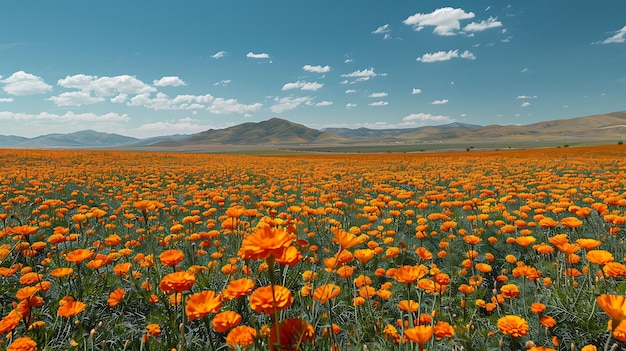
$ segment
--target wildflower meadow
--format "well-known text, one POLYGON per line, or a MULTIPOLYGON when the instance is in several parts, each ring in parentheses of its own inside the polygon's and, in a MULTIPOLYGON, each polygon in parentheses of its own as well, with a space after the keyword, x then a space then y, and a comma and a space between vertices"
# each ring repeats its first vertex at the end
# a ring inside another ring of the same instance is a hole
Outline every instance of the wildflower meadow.
POLYGON ((243 155, 151 153, 147 152, 0 150, 0 350, 454 350, 614 350, 626 348, 626 149, 620 145, 570 148, 438 153, 255 156, 243 155))

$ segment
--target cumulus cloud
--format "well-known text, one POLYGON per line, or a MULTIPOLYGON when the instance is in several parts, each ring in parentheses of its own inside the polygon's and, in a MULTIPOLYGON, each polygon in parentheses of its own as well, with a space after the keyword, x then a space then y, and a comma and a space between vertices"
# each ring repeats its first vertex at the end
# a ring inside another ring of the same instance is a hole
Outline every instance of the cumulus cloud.
POLYGON ((367 69, 359 70, 346 74, 342 74, 341 77, 347 77, 352 78, 356 77, 360 78, 365 77, 374 77, 380 75, 376 73, 375 72, 374 68, 369 68, 367 69))
POLYGON ((325 100, 320 102, 319 102, 315 104, 315 106, 320 107, 329 106, 333 104, 333 103, 334 102, 325 100))
POLYGON ((282 88, 283 92, 285 90, 298 89, 308 91, 316 91, 322 88, 324 84, 314 82, 296 81, 298 82, 288 83, 284 84, 282 88))
POLYGON ((47 99, 54 102, 58 106, 77 106, 93 104, 99 102, 106 100, 101 97, 96 97, 92 96, 88 93, 80 91, 75 91, 73 92, 67 92, 63 93, 58 96, 54 96, 47 99))
POLYGON ((171 98, 167 95, 159 91, 154 97, 149 93, 145 93, 139 94, 130 99, 130 101, 126 104, 129 106, 143 106, 143 107, 155 110, 176 110, 199 109, 204 109, 211 103, 214 101, 214 97, 210 94, 202 95, 179 95, 173 98, 171 98))
POLYGON ((113 103, 125 103, 128 98, 128 94, 122 93, 121 93, 109 100, 113 103))
POLYGON ((72 76, 68 76, 57 81, 57 85, 67 88, 79 89, 83 92, 88 93, 93 92, 96 96, 101 97, 116 95, 120 93, 137 94, 147 93, 156 91, 156 89, 133 76, 128 75, 124 75, 109 77, 105 76, 101 77, 79 74, 72 76))
POLYGON ((620 43, 624 43, 626 40, 626 26, 625 26, 620 29, 620 30, 616 31, 614 35, 602 41, 596 42, 593 43, 595 44, 599 44, 620 43))
POLYGON ((349 89, 345 91, 346 94, 355 93, 358 91, 354 89, 349 89))
POLYGON ((464 31, 469 32, 476 32, 483 31, 487 29, 501 27, 503 24, 495 18, 493 17, 489 17, 489 19, 478 22, 473 22, 467 25, 463 28, 464 31))
POLYGON ((153 81, 153 85, 156 86, 162 87, 169 86, 174 86, 174 87, 187 85, 186 84, 183 80, 178 77, 174 76, 165 76, 161 78, 161 79, 153 81))
POLYGON ((379 27, 374 31, 371 33, 376 34, 383 34, 388 33, 390 32, 389 25, 390 24, 386 24, 379 27))
POLYGON ((389 104, 387 101, 375 101, 377 102, 373 102, 368 105, 370 106, 385 106, 389 104))
POLYGON ((15 100, 12 98, 0 98, 0 102, 12 102, 15 100))
POLYGON ((466 50, 460 54, 458 49, 456 50, 440 51, 433 53, 426 53, 416 59, 418 61, 428 63, 443 61, 447 61, 452 59, 461 57, 461 58, 474 60, 476 58, 474 54, 466 50))
POLYGON ((403 21, 404 24, 412 26, 416 31, 420 31, 427 26, 434 26, 433 33, 438 35, 447 36, 455 35, 460 29, 460 20, 475 18, 474 12, 466 12, 460 8, 443 7, 430 13, 418 13, 408 17, 408 18, 403 21))
POLYGON ((424 123, 428 122, 447 123, 451 123, 455 121, 448 116, 442 115, 434 115, 427 113, 417 113, 415 114, 411 114, 403 118, 403 122, 415 122, 424 123))
POLYGON ((379 98, 388 96, 389 95, 385 92, 377 92, 369 95, 368 97, 373 98, 379 98))
POLYGON ((347 103, 346 106, 347 109, 353 108, 357 106, 357 104, 351 103, 347 103))
MULTIPOLYGON (((167 132, 167 134, 171 134, 175 133, 180 134, 197 133, 211 128, 213 126, 204 125, 200 124, 198 120, 188 117, 177 120, 161 121, 144 124, 138 127, 138 130, 142 132, 167 132)), ((159 134, 157 133, 149 133, 152 134, 159 134)))
POLYGON ((246 114, 257 111, 263 106, 261 103, 245 104, 240 103, 235 99, 215 98, 207 109, 210 113, 215 114, 230 114, 235 113, 242 114, 246 114))
POLYGON ((218 52, 211 56, 211 57, 215 59, 219 59, 224 57, 228 54, 227 53, 226 51, 220 51, 218 52))
POLYGON ((517 99, 534 99, 538 97, 536 95, 532 96, 521 95, 517 96, 517 99))
POLYGON ((303 66, 303 70, 314 73, 325 73, 330 71, 331 69, 332 68, 328 65, 324 66, 319 65, 315 66, 310 65, 306 64, 308 65, 303 66))
POLYGON ((450 100, 444 99, 440 99, 442 100, 435 100, 431 102, 431 104, 436 105, 441 105, 445 104, 450 100))
POLYGON ((418 88, 413 88, 412 90, 412 94, 414 95, 419 94, 423 91, 422 90, 418 88))
POLYGON ((5 79, 0 80, 0 82, 5 84, 2 90, 11 95, 21 96, 47 93, 52 90, 52 86, 45 83, 42 78, 22 71, 18 71, 5 79))
POLYGON ((531 105, 531 103, 529 102, 523 102, 521 105, 521 107, 527 107, 531 105))
POLYGON ((246 56, 246 57, 250 58, 259 59, 269 59, 269 54, 265 53, 258 53, 248 52, 246 56))
POLYGON ((275 104, 270 107, 270 110, 275 113, 281 113, 286 111, 295 109, 302 104, 311 102, 314 99, 310 97, 284 97, 282 98, 274 98, 275 104))

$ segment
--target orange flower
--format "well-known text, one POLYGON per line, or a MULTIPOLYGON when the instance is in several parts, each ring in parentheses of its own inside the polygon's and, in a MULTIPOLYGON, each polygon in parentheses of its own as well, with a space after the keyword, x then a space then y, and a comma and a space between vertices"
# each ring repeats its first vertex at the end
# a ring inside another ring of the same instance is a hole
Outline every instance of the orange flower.
POLYGON ((79 264, 83 261, 91 258, 94 254, 91 250, 85 249, 77 249, 68 253, 65 258, 67 262, 73 262, 77 264, 79 264))
POLYGON ((355 250, 354 255, 354 256, 361 264, 365 264, 366 263, 373 258, 376 254, 374 250, 367 248, 369 249, 359 249, 355 250))
POLYGON ((539 314, 540 314, 546 310, 546 306, 542 303, 536 302, 537 303, 533 303, 530 308, 532 312, 539 314))
POLYGON ((158 337, 160 335, 161 331, 160 325, 156 324, 148 324, 146 327, 147 333, 154 337, 158 337))
POLYGON ((125 294, 125 290, 121 288, 117 288, 117 289, 110 293, 110 295, 107 301, 108 305, 111 307, 113 307, 120 303, 123 298, 125 294))
POLYGON ((159 256, 160 261, 163 265, 172 267, 179 263, 183 260, 184 256, 183 252, 179 250, 174 249, 170 249, 170 250, 163 251, 159 256))
POLYGON ((175 291, 181 294, 183 291, 190 290, 196 280, 195 276, 190 273, 182 271, 184 272, 178 272, 170 273, 163 277, 159 285, 160 289, 167 294, 171 294, 175 291))
POLYGON ((250 295, 249 305, 256 313, 264 313, 272 316, 275 312, 283 310, 291 306, 293 302, 293 297, 291 291, 286 287, 279 285, 271 285, 269 286, 264 286, 257 289, 250 295))
POLYGON ((406 312, 414 312, 418 311, 419 307, 419 303, 413 300, 402 300, 397 304, 400 309, 406 312))
POLYGON ((12 234, 26 236, 34 234, 39 230, 39 227, 26 225, 20 225, 22 226, 11 227, 7 228, 7 233, 12 234))
POLYGON ((351 233, 341 229, 337 228, 333 228, 334 239, 333 237, 332 241, 340 246, 342 250, 344 250, 363 243, 370 238, 366 235, 362 234, 357 236, 357 235, 351 233))
POLYGON ((236 312, 232 311, 226 311, 217 313, 214 317, 212 321, 212 328, 217 332, 222 333, 226 333, 230 329, 238 325, 242 320, 242 316, 236 312))
POLYGON ((80 312, 84 311, 87 305, 84 303, 79 301, 75 301, 73 297, 69 296, 65 296, 59 303, 59 307, 57 313, 58 316, 69 318, 76 316, 80 312))
POLYGON ((222 303, 220 296, 211 290, 206 290, 201 292, 189 295, 189 299, 186 303, 185 310, 189 321, 192 321, 198 318, 201 318, 208 314, 217 312, 221 309, 222 303))
POLYGON ((239 251, 238 256, 245 260, 251 259, 254 260, 264 259, 271 255, 275 257, 281 257, 283 251, 292 244, 294 237, 283 228, 278 228, 266 226, 258 229, 255 232, 247 236, 243 239, 241 247, 239 251))
POLYGON ((72 268, 58 267, 60 268, 56 268, 50 271, 50 275, 51 275, 57 278, 61 278, 71 274, 73 273, 73 269, 72 268))
POLYGON ((27 336, 26 336, 15 339, 9 346, 8 345, 7 351, 36 351, 37 349, 37 343, 27 336))
POLYGON ((254 328, 247 326, 237 326, 230 331, 226 337, 225 341, 227 345, 232 346, 236 349, 240 348, 245 350, 249 346, 253 344, 254 340, 257 336, 256 330, 254 328))
POLYGON ((592 250, 587 252, 586 259, 591 263, 597 264, 600 265, 604 265, 615 260, 613 256, 612 253, 609 252, 605 250, 592 250))
POLYGON ((431 339, 434 332, 434 328, 429 325, 418 325, 418 326, 411 328, 406 329, 404 332, 404 336, 408 339, 413 342, 418 343, 419 351, 424 350, 424 344, 431 339))
POLYGON ((501 287, 501 292, 503 296, 509 298, 513 298, 519 296, 520 294, 519 288, 514 284, 507 284, 501 287))
POLYGON ((596 301, 600 307, 604 310, 611 319, 613 321, 613 325, 618 325, 624 320, 626 320, 626 297, 618 295, 606 294, 602 294, 596 298, 596 301))
POLYGON ((277 327, 275 323, 270 330, 269 341, 270 351, 298 351, 302 345, 308 342, 312 342, 314 339, 314 330, 311 324, 299 318, 291 318, 281 321, 277 327))
POLYGON ((394 278, 397 282, 410 284, 428 274, 428 269, 425 265, 413 266, 406 265, 398 268, 395 272, 394 278))
POLYGON ((339 295, 340 291, 341 291, 340 287, 334 284, 330 283, 321 286, 315 289, 313 293, 313 299, 318 301, 322 304, 326 303, 331 299, 339 295))
POLYGON ((439 321, 435 324, 434 329, 435 337, 439 340, 443 338, 450 338, 454 336, 454 328, 447 322, 443 321, 439 321))
POLYGON ((17 327, 21 319, 21 316, 19 312, 15 309, 14 309, 6 316, 1 320, 0 321, 0 335, 1 335, 10 331, 11 331, 17 327))
POLYGON ((504 334, 509 335, 513 337, 517 337, 524 336, 529 332, 529 328, 528 324, 524 318, 514 315, 507 315, 500 318, 497 323, 498 329, 504 334))
POLYGON ((467 235, 463 237, 463 239, 466 243, 471 245, 475 245, 482 241, 482 240, 479 236, 473 235, 467 235))
POLYGON ((598 240, 589 238, 580 238, 576 240, 576 243, 581 247, 586 250, 590 250, 594 249, 598 247, 602 244, 602 242, 598 240))
POLYGON ((249 294, 253 290, 255 286, 254 281, 248 278, 241 278, 243 279, 234 280, 229 283, 226 288, 222 291, 222 295, 227 299, 233 299, 245 296, 249 294))
POLYGON ((581 220, 575 217, 566 217, 562 219, 561 220, 559 224, 568 228, 573 229, 578 227, 582 225, 583 223, 581 220))
POLYGON ((548 328, 554 327, 555 326, 557 322, 556 321, 553 317, 549 316, 542 316, 540 319, 540 323, 544 326, 548 328))

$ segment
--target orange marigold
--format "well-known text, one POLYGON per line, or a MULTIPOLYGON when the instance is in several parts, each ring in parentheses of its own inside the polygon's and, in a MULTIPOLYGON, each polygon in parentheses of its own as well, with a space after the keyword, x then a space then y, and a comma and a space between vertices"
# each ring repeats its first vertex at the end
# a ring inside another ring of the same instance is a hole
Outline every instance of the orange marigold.
POLYGON ((270 351, 286 351, 291 350, 295 351, 300 349, 301 345, 314 340, 314 329, 312 325, 305 321, 299 318, 289 318, 280 322, 277 327, 275 323, 270 330, 269 341, 270 351))
POLYGON ((189 321, 192 321, 198 318, 201 318, 208 314, 217 312, 221 309, 222 303, 220 296, 211 290, 206 290, 198 293, 190 294, 185 306, 185 311, 189 321))
POLYGON ((233 299, 245 296, 249 294, 253 290, 255 286, 254 281, 248 278, 242 278, 240 279, 231 281, 227 286, 222 292, 222 295, 227 299, 233 299))
POLYGON ((37 349, 37 343, 29 337, 28 336, 24 336, 16 339, 8 346, 7 351, 36 351, 37 349))
POLYGON ((163 277, 159 285, 161 290, 168 294, 175 292, 181 293, 187 290, 190 290, 196 279, 195 276, 190 273, 184 271, 182 272, 178 272, 170 273, 163 277))
POLYGON ((313 299, 318 301, 322 304, 327 302, 337 296, 338 296, 341 290, 339 286, 334 284, 330 283, 317 287, 313 293, 313 299))
POLYGON ((60 301, 59 306, 57 313, 58 316, 69 318, 76 316, 80 312, 84 311, 87 305, 80 301, 75 301, 73 297, 67 296, 60 301))
POLYGON ((506 315, 498 320, 497 324, 499 331, 504 334, 509 335, 513 337, 517 337, 524 336, 529 332, 529 327, 527 322, 524 318, 514 315, 506 315))
POLYGON ((216 314, 212 321, 212 328, 217 332, 222 333, 226 333, 230 329, 240 324, 242 320, 242 316, 238 313, 233 311, 224 311, 216 314))
POLYGON ((266 226, 256 230, 255 232, 247 236, 243 239, 241 247, 239 251, 238 256, 245 260, 251 259, 254 260, 264 259, 271 255, 275 257, 282 257, 282 251, 292 244, 294 236, 288 232, 285 228, 279 228, 266 226))
POLYGON ((179 250, 175 249, 172 249, 164 251, 158 256, 160 260, 163 265, 172 267, 179 263, 183 260, 184 256, 183 252, 179 250))
POLYGON ((237 326, 230 331, 226 337, 225 341, 227 345, 235 347, 235 349, 242 348, 240 349, 245 349, 253 344, 254 340, 257 336, 256 330, 254 328, 247 326, 237 326))
POLYGON ((293 295, 289 289, 280 285, 271 285, 265 286, 256 289, 250 296, 249 306, 257 313, 264 313, 272 316, 275 312, 283 310, 291 306, 293 302, 293 295))

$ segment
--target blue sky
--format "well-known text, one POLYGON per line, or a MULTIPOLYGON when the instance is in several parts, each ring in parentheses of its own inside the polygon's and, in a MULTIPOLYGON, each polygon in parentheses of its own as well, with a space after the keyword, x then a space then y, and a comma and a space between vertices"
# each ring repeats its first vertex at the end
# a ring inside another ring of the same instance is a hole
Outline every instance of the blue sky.
POLYGON ((620 1, 448 1, 317 0, 313 1, 242 0, 206 1, 77 1, 0 1, 0 134, 31 137, 49 133, 65 133, 88 129, 137 137, 192 133, 278 117, 314 128, 333 127, 403 128, 459 122, 477 124, 523 124, 626 110, 626 2, 620 1))

